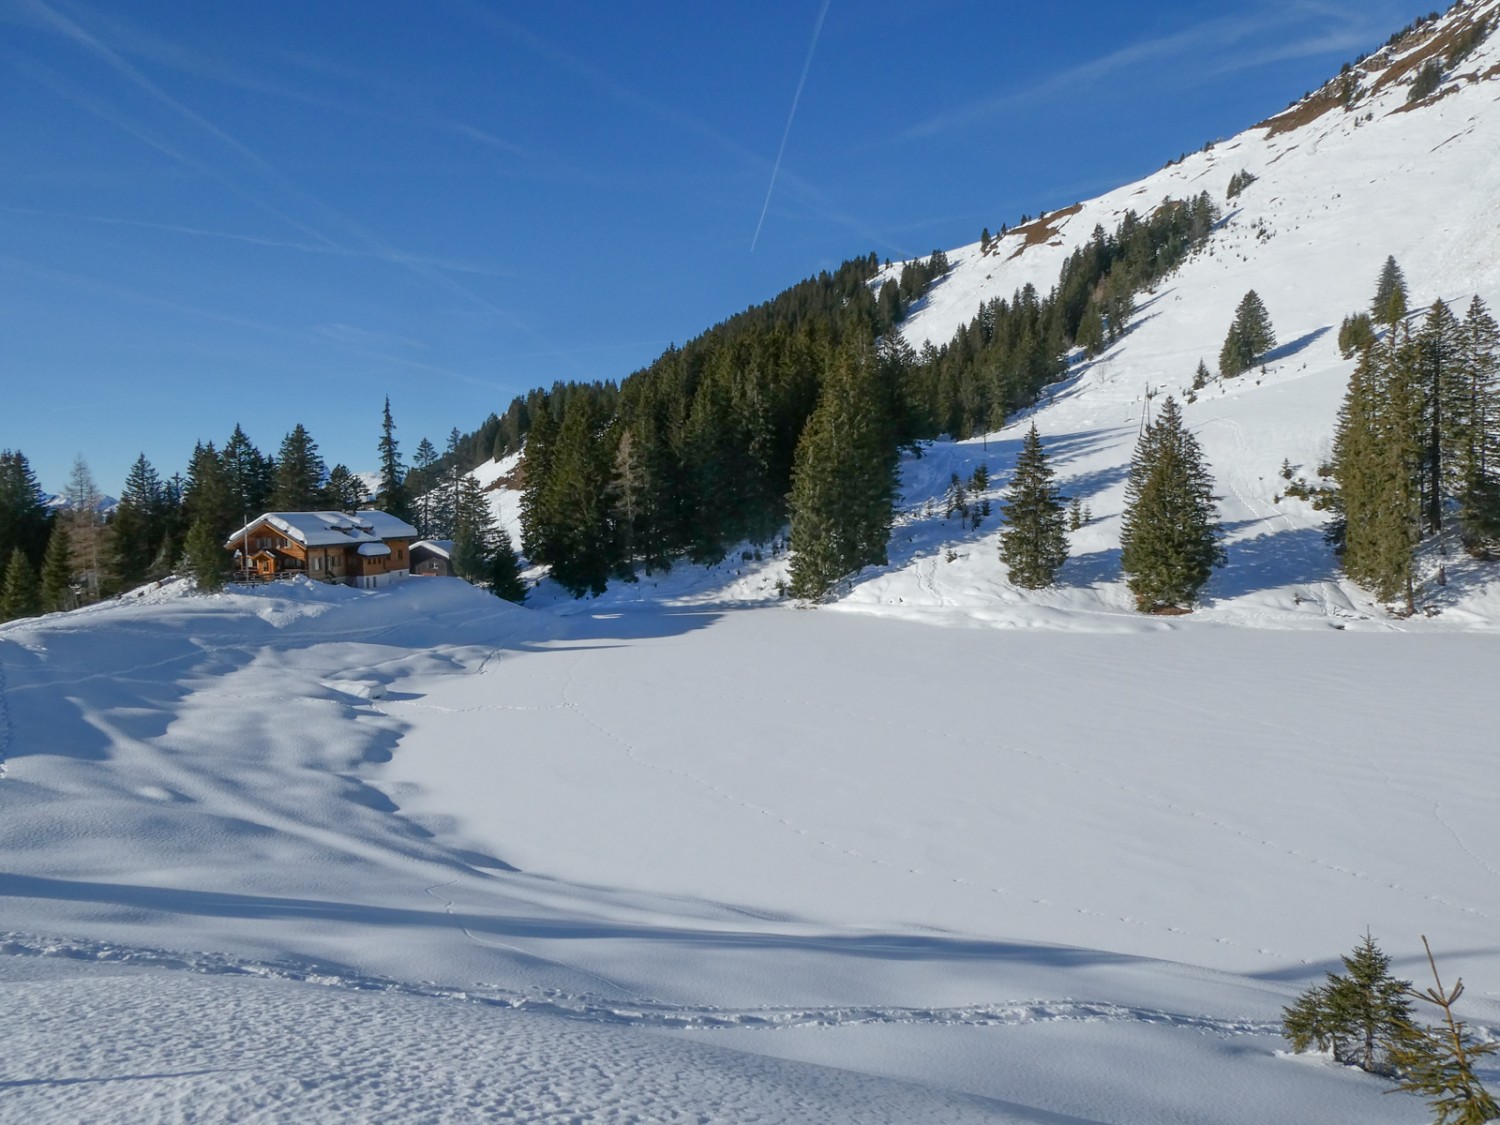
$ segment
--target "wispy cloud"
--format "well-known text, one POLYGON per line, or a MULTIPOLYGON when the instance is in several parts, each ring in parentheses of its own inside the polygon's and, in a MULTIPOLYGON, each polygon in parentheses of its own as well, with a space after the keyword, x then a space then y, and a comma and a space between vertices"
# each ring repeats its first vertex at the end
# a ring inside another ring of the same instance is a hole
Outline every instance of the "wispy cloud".
POLYGON ((1230 71, 1248 69, 1290 59, 1354 50, 1367 45, 1382 24, 1382 13, 1372 13, 1366 4, 1357 9, 1346 3, 1294 0, 1263 6, 1255 15, 1214 18, 1171 34, 1140 40, 1098 57, 1058 70, 1038 81, 1000 91, 960 104, 912 125, 897 134, 898 141, 921 140, 987 123, 1023 107, 1048 103, 1077 90, 1098 85, 1122 73, 1171 60, 1173 81, 1183 84, 1230 71), (1272 37, 1277 41, 1257 50, 1246 50, 1243 45, 1272 37), (1308 32, 1309 22, 1323 25, 1308 32))
POLYGON ((782 137, 773 166, 766 196, 752 240, 750 250, 754 252, 775 187, 794 119, 830 5, 831 0, 823 0, 814 28, 782 137))
POLYGON ((243 166, 236 172, 252 171, 264 188, 270 188, 296 205, 301 212, 314 214, 319 225, 335 228, 341 236, 333 237, 313 225, 294 218, 242 187, 239 175, 232 175, 210 162, 196 158, 93 97, 53 75, 45 80, 64 96, 162 152, 222 184, 241 197, 277 216, 314 240, 347 250, 350 240, 365 254, 395 264, 438 288, 471 303, 520 332, 549 347, 551 343, 526 322, 422 259, 399 251, 375 233, 318 200, 285 177, 264 158, 191 107, 174 98, 104 42, 44 0, 15 0, 37 23, 81 47, 159 105, 217 142, 243 166))
MULTIPOLYGON (((286 249, 309 254, 391 261, 388 255, 322 242, 310 243, 154 221, 0 205, 0 213, 57 219, 66 221, 134 228, 223 240, 276 249, 286 249)), ((505 270, 474 263, 419 254, 399 253, 396 260, 424 265, 434 269, 500 278, 516 278, 524 275, 518 270, 505 270)))
MULTIPOLYGON (((743 167, 760 175, 771 174, 772 163, 691 113, 639 93, 596 67, 540 37, 528 29, 475 0, 448 0, 448 5, 478 25, 506 38, 586 83, 611 100, 702 139, 739 161, 743 167)), ((825 220, 849 230, 868 243, 905 257, 909 252, 863 222, 834 207, 817 187, 783 166, 776 177, 803 206, 825 220)))
POLYGON ((363 348, 404 348, 421 351, 426 349, 426 345, 420 341, 387 331, 362 328, 344 323, 330 323, 315 326, 312 332, 336 343, 352 345, 363 348))
POLYGON ((305 341, 306 335, 296 330, 153 295, 135 287, 115 285, 97 278, 36 264, 8 255, 0 254, 0 269, 7 269, 32 279, 100 295, 129 304, 145 305, 190 317, 250 330, 285 340, 305 341))

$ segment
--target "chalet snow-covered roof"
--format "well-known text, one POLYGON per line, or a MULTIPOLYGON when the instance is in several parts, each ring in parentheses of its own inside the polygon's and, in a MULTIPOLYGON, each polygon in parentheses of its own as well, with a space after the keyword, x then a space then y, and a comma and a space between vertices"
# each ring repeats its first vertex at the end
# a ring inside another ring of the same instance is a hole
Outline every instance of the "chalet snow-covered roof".
POLYGON ((383 543, 364 542, 359 545, 357 549, 358 554, 365 557, 377 557, 388 556, 392 553, 390 547, 383 543))
POLYGON ((422 550, 446 559, 451 559, 455 540, 433 539, 425 539, 411 544, 411 551, 415 553, 422 550))
POLYGON ((260 524, 267 524, 287 537, 307 547, 371 544, 379 544, 390 539, 414 539, 419 534, 414 527, 388 513, 372 510, 351 513, 331 511, 315 512, 267 512, 231 534, 225 546, 232 546, 260 524))

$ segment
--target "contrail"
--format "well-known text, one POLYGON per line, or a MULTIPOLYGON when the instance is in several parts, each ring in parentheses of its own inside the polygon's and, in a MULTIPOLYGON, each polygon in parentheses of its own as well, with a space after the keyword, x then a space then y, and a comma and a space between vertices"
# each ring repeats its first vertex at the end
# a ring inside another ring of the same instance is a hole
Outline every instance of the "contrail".
POLYGON ((797 108, 808 74, 824 21, 832 0, 823 0, 813 33, 781 142, 773 167, 771 179, 755 233, 752 239, 751 252, 754 252, 766 216, 779 172, 785 149, 797 108))

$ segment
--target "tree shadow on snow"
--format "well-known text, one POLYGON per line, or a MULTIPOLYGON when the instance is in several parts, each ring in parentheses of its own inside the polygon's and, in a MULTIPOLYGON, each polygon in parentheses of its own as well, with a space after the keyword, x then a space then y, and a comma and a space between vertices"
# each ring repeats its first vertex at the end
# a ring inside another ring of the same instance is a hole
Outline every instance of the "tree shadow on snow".
POLYGON ((1258 366, 1278 363, 1291 357, 1302 351, 1331 331, 1333 327, 1325 325, 1274 349, 1261 358, 1258 366))
MULTIPOLYGON (((1336 561, 1319 528, 1301 528, 1270 533, 1226 544, 1227 562, 1211 577, 1206 593, 1214 599, 1229 599, 1287 586, 1314 586, 1337 579, 1336 561)), ((1232 535, 1234 530, 1240 525, 1226 525, 1227 534, 1232 535)), ((1245 521, 1250 525, 1260 521, 1245 521)))
POLYGON ((0 896, 95 904, 194 916, 265 920, 327 921, 343 925, 461 929, 502 939, 651 941, 686 946, 824 953, 890 961, 957 962, 975 960, 1067 967, 1133 963, 1144 959, 1103 950, 927 935, 754 932, 608 922, 582 918, 552 919, 385 907, 355 903, 126 884, 99 883, 0 873, 0 896))

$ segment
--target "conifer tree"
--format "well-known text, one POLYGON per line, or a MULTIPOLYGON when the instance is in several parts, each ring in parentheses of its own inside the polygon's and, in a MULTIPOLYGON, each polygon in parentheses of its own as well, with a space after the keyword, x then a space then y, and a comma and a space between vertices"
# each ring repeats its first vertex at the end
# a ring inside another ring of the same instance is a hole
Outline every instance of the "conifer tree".
POLYGON ((608 491, 613 461, 612 443, 606 438, 603 412, 592 394, 582 393, 571 397, 558 432, 552 462, 543 491, 543 507, 550 531, 545 545, 553 577, 577 598, 585 593, 602 594, 617 566, 608 491))
POLYGON ((23 617, 35 616, 41 612, 41 597, 37 575, 23 550, 13 550, 4 571, 3 581, 0 581, 0 622, 23 617))
POLYGON ((236 424, 233 432, 222 448, 220 459, 224 482, 224 509, 229 515, 219 526, 226 533, 234 527, 242 525, 268 509, 274 487, 274 462, 251 443, 240 425, 236 424))
POLYGON ((1438 300, 1432 304, 1418 339, 1421 364, 1424 438, 1422 488, 1425 529, 1432 532, 1441 531, 1444 495, 1457 495, 1461 487, 1450 452, 1464 441, 1466 396, 1462 376, 1462 329, 1444 301, 1438 300))
POLYGON ((1352 358, 1366 348, 1374 344, 1376 340, 1373 323, 1369 314, 1361 312, 1348 315, 1341 324, 1338 340, 1338 345, 1342 356, 1346 359, 1352 358))
POLYGON ((1017 586, 1028 589, 1040 589, 1052 584, 1067 557, 1066 517, 1063 503, 1052 481, 1054 476, 1034 422, 1023 443, 1010 484, 1005 494, 1003 517, 1007 525, 1000 535, 1000 558, 1007 566, 1009 580, 1017 586))
POLYGON ((1097 305, 1091 301, 1085 308, 1075 339, 1076 345, 1082 349, 1087 359, 1093 359, 1103 350, 1105 343, 1104 323, 1097 305))
POLYGON ((318 510, 322 503, 322 487, 327 471, 316 444, 302 424, 298 423, 284 438, 276 458, 273 491, 269 501, 272 510, 293 512, 318 510))
POLYGON ((390 408, 389 396, 386 396, 383 409, 382 434, 378 446, 380 461, 380 477, 376 498, 376 508, 400 519, 408 521, 411 517, 410 504, 404 484, 405 469, 399 455, 398 444, 394 436, 395 427, 390 408))
POLYGON ((185 539, 184 552, 188 571, 194 578, 200 591, 211 592, 221 589, 224 585, 229 559, 221 539, 210 518, 206 513, 200 515, 191 526, 185 539))
POLYGON ((527 594, 518 559, 508 532, 502 528, 498 530, 488 573, 489 590, 498 597, 517 604, 524 603, 527 594))
POLYGON ((1409 612, 1414 610, 1413 553, 1420 537, 1421 503, 1419 480, 1424 459, 1421 358, 1418 346, 1404 330, 1384 346, 1365 350, 1353 373, 1339 417, 1334 446, 1334 475, 1339 485, 1344 521, 1344 570, 1384 602, 1403 595, 1409 612))
POLYGON ((34 568, 39 564, 46 547, 54 520, 47 508, 45 498, 25 455, 19 451, 0 450, 0 573, 8 564, 10 553, 15 550, 23 551, 34 568))
POLYGON ((1448 406, 1453 446, 1448 457, 1456 483, 1459 514, 1466 543, 1473 549, 1500 537, 1500 327, 1477 294, 1472 300, 1463 323, 1454 401, 1448 406))
POLYGON ((454 523, 454 544, 450 559, 454 573, 473 583, 483 581, 487 576, 495 541, 495 529, 488 501, 476 478, 470 474, 463 474, 454 523))
POLYGON ((790 568, 792 595, 815 600, 825 595, 837 581, 864 566, 885 563, 895 488, 896 448, 868 347, 851 338, 837 352, 817 406, 808 422, 797 447, 790 500, 793 555, 790 568))
POLYGON ((1443 1020, 1438 1028, 1412 1028, 1393 1052, 1393 1063, 1401 1076, 1398 1089, 1426 1097, 1429 1106, 1437 1115, 1434 1125, 1480 1125, 1500 1119, 1500 1106, 1482 1083, 1474 1066, 1480 1058, 1500 1052, 1500 1043, 1476 1041, 1464 1022, 1456 1018, 1453 1007, 1465 990, 1460 978, 1451 990, 1444 988, 1425 934, 1423 940, 1435 986, 1412 994, 1439 1009, 1443 1020))
POLYGON ((1408 306, 1407 286, 1403 273, 1393 256, 1389 256, 1377 281, 1377 289, 1371 305, 1371 316, 1376 323, 1393 327, 1405 317, 1408 306))
MULTIPOLYGON (((446 466, 429 516, 432 527, 431 538, 452 538, 456 533, 456 517, 463 480, 466 474, 462 451, 462 436, 456 427, 450 430, 442 460, 446 466)), ((553 420, 549 417, 543 425, 544 430, 553 420)))
POLYGON ((549 564, 553 561, 560 520, 552 505, 548 486, 551 478, 557 438, 557 427, 549 405, 544 397, 534 413, 531 428, 527 436, 522 464, 524 483, 520 507, 524 552, 536 563, 549 564))
POLYGON ((73 577, 71 562, 71 549, 67 527, 63 521, 57 520, 54 524, 45 555, 41 575, 40 597, 43 611, 51 612, 73 608, 74 596, 72 587, 73 577))
POLYGON ((164 538, 164 503, 162 483, 156 470, 142 453, 129 470, 119 503, 109 527, 108 571, 111 585, 118 590, 131 589, 144 581, 164 538))
POLYGON ((752 469, 747 455, 749 438, 733 405, 728 353, 719 353, 699 384, 685 427, 682 446, 684 476, 692 493, 689 555, 695 562, 714 563, 722 559, 727 544, 739 538, 744 529, 745 486, 752 469))
POLYGON ((1196 438, 1186 430, 1178 405, 1168 396, 1156 421, 1144 428, 1133 456, 1127 484, 1122 536, 1122 567, 1139 609, 1147 612, 1190 606, 1214 569, 1224 562, 1211 479, 1196 438))
POLYGON ((1335 1060, 1376 1074, 1389 1075, 1394 1072, 1393 1058, 1412 1030, 1412 1007, 1406 996, 1412 982, 1395 978, 1390 973, 1391 960, 1368 933, 1351 954, 1343 956, 1344 974, 1328 973, 1326 983, 1308 990, 1292 1005, 1284 1009, 1283 1034, 1299 1054, 1313 1047, 1331 1052, 1335 1060))
POLYGON ((1221 373, 1226 377, 1237 376, 1252 367, 1259 358, 1275 347, 1276 339, 1268 314, 1262 301, 1254 290, 1249 290, 1241 300, 1221 351, 1219 363, 1221 373))
POLYGON ((336 465, 330 470, 324 488, 324 501, 329 508, 341 511, 356 511, 364 506, 365 496, 365 485, 348 467, 341 463, 336 465))
POLYGON ((414 456, 414 473, 406 479, 409 486, 413 476, 417 477, 419 493, 413 500, 413 512, 419 532, 425 537, 433 536, 433 517, 435 482, 432 471, 440 457, 435 447, 425 435, 420 441, 414 456))
POLYGON ((183 487, 183 507, 188 526, 200 520, 206 520, 217 536, 222 539, 260 513, 242 510, 227 469, 228 459, 217 453, 212 442, 200 443, 196 445, 188 466, 187 477, 183 487))

